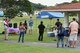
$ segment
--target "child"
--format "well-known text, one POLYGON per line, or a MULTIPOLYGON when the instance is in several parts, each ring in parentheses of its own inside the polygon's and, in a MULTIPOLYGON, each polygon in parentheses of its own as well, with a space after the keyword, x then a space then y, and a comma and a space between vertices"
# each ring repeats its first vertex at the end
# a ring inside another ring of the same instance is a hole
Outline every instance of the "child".
POLYGON ((56 27, 55 29, 54 27, 53 32, 55 34, 55 38, 57 35, 57 31, 58 31, 56 27))

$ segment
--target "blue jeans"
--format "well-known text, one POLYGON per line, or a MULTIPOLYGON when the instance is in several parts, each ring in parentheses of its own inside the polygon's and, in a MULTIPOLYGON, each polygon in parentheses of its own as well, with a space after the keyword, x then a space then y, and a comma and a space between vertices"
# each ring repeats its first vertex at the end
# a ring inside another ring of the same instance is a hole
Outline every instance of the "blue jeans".
POLYGON ((22 36, 22 44, 24 41, 24 35, 25 33, 24 32, 20 32, 19 38, 18 41, 19 43, 22 36))
POLYGON ((64 46, 64 36, 58 36, 57 48, 58 46, 59 48, 60 40, 63 48, 64 46))

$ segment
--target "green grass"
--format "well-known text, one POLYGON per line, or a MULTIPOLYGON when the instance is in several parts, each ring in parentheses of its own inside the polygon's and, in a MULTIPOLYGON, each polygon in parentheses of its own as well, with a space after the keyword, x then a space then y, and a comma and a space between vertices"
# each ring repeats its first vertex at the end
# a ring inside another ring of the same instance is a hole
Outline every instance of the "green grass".
MULTIPOLYGON (((56 18, 52 19, 53 20, 47 19, 36 19, 36 16, 33 16, 34 25, 33 30, 33 35, 29 35, 27 31, 27 34, 25 36, 25 41, 30 42, 38 42, 37 38, 38 40, 38 26, 41 20, 42 21, 43 21, 45 26, 46 26, 47 29, 47 25, 51 25, 54 26, 56 21, 56 18)), ((28 20, 27 21, 29 20, 29 16, 26 16, 22 17, 16 17, 12 19, 11 19, 10 23, 18 23, 18 27, 20 22, 24 22, 24 20, 28 20)), ((45 28, 44 39, 45 40, 41 42, 44 42, 51 43, 56 41, 52 41, 55 39, 53 37, 49 37, 47 36, 47 32, 45 28)), ((18 35, 10 34, 9 35, 9 40, 18 40, 18 35)), ((4 27, 3 23, 0 23, 0 32, 2 32, 4 28, 3 25, 4 27)), ((0 40, 4 39, 4 36, 2 35, 0 35, 0 40)), ((65 19, 61 18, 60 19, 60 20, 63 24, 64 21, 63 20, 65 19)), ((0 18, 0 20, 3 20, 3 18, 0 18)))
MULTIPOLYGON (((29 35, 28 32, 25 36, 25 41, 30 42, 38 42, 38 28, 37 28, 41 20, 42 22, 43 20, 45 27, 46 25, 46 29, 48 24, 54 25, 56 19, 52 19, 50 23, 50 20, 48 19, 36 19, 36 16, 34 16, 33 19, 34 22, 33 35, 29 35), (53 23, 53 21, 54 21, 54 22, 53 23)), ((10 23, 18 23, 19 26, 19 22, 24 22, 24 20, 29 20, 29 16, 26 17, 26 16, 22 17, 16 17, 12 19, 11 19, 10 23)), ((44 41, 42 42, 51 42, 49 43, 54 42, 53 39, 53 37, 48 37, 47 35, 47 31, 45 29, 44 37, 44 41)), ((18 35, 11 34, 10 36, 9 34, 9 40, 18 40, 18 35)), ((0 32, 3 31, 3 27, 4 29, 3 24, 4 23, 0 24, 1 25, 0 28, 0 32)), ((0 40, 4 39, 4 36, 2 35, 0 35, 0 40)), ((3 18, 0 18, 0 20, 3 20, 3 18)))
MULTIPOLYGON (((0 42, 0 53, 80 53, 80 51, 72 50, 65 49, 59 48, 53 48, 41 47, 37 46, 39 47, 33 46, 28 46, 20 44, 12 44, 8 43, 0 42)), ((25 36, 25 42, 38 42, 37 38, 38 40, 38 30, 37 26, 39 25, 40 21, 43 21, 45 26, 47 27, 47 25, 52 25, 53 27, 56 21, 56 19, 52 19, 51 21, 48 19, 36 19, 35 15, 33 18, 34 23, 33 34, 34 35, 29 35, 28 32, 25 36)), ((22 22, 20 21, 24 22, 24 20, 29 20, 29 19, 28 15, 27 17, 26 16, 22 17, 18 17, 14 18, 9 22, 14 23, 18 23, 19 26, 19 22, 22 22)), ((47 32, 45 29, 44 37, 44 41, 41 42, 52 43, 56 41, 52 41, 55 39, 53 37, 49 37, 47 36, 47 32)), ((9 34, 9 40, 16 40, 17 42, 18 38, 18 33, 17 35, 13 34, 9 34)), ((0 23, 0 32, 2 32, 4 27, 3 28, 3 23, 0 23)), ((4 35, 2 34, 0 34, 0 40, 3 40, 4 39, 4 35)), ((60 19, 63 24, 63 19, 62 18, 60 19)), ((3 20, 3 18, 0 18, 0 20, 3 20)), ((70 19, 71 19, 71 18, 70 17, 70 19)))
POLYGON ((57 48, 52 48, 42 47, 30 46, 23 45, 19 44, 12 44, 4 43, 0 43, 0 53, 80 53, 80 51, 72 50, 65 49, 57 48))

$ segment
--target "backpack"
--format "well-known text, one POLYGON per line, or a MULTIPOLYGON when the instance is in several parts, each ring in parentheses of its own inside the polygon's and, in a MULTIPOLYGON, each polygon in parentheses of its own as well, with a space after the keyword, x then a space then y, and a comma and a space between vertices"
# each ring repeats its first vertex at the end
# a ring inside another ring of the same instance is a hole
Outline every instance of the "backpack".
POLYGON ((64 34, 65 30, 62 26, 61 28, 58 29, 58 34, 64 34))

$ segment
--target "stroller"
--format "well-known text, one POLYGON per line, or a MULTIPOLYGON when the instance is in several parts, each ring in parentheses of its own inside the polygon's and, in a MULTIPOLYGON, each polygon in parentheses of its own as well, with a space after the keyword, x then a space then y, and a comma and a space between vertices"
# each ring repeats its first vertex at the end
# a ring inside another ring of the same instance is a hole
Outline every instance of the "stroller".
POLYGON ((66 27, 64 33, 65 38, 66 36, 66 40, 65 47, 69 47, 70 46, 69 37, 69 29, 70 28, 66 27))

